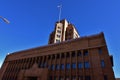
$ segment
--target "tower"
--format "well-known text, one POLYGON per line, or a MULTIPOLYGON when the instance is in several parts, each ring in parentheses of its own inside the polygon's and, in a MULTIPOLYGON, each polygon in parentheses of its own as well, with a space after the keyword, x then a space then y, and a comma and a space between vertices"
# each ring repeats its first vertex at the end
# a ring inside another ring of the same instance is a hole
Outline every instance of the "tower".
POLYGON ((54 30, 50 35, 49 37, 49 41, 48 44, 57 43, 61 42, 72 39, 79 38, 80 37, 76 29, 73 24, 69 23, 68 22, 65 18, 64 20, 62 20, 58 22, 56 22, 54 30))

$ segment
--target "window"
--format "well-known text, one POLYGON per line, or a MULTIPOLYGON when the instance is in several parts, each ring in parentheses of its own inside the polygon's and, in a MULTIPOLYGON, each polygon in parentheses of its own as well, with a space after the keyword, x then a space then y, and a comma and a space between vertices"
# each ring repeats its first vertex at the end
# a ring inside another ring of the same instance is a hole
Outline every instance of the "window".
POLYGON ((59 76, 59 80, 63 80, 65 79, 61 76, 59 76))
POLYGON ((84 50, 83 53, 84 56, 87 56, 88 54, 88 50, 84 50))
POLYGON ((60 38, 60 35, 57 34, 57 37, 60 38))
POLYGON ((74 76, 72 76, 72 80, 76 80, 76 77, 74 76))
POLYGON ((89 76, 85 76, 85 80, 91 80, 91 77, 89 76))
POLYGON ((78 80, 83 80, 83 76, 78 76, 78 80))
POLYGON ((57 78, 58 77, 54 76, 54 80, 57 80, 57 78))
POLYGON ((102 54, 102 49, 100 47, 98 50, 99 54, 102 54))
POLYGON ((66 65, 66 69, 69 70, 70 68, 70 64, 68 62, 66 65))
POLYGON ((90 63, 88 62, 84 62, 85 69, 86 68, 90 68, 90 63))
POLYGON ((61 41, 57 39, 56 38, 56 43, 59 43, 61 41))
POLYGON ((51 66, 51 70, 54 70, 55 69, 53 63, 51 66))
POLYGON ((68 58, 70 57, 70 53, 68 51, 66 54, 67 59, 68 58))
POLYGON ((60 29, 62 28, 58 26, 58 29, 60 29))
POLYGON ((104 80, 108 80, 107 76, 105 74, 104 76, 104 80))
POLYGON ((65 57, 63 52, 61 55, 61 58, 64 58, 65 57))
POLYGON ((47 63, 45 62, 41 64, 41 68, 45 68, 47 65, 47 63))
POLYGON ((55 59, 59 59, 60 58, 60 54, 57 54, 57 58, 55 59))
POLYGON ((75 51, 72 51, 72 57, 75 57, 75 51))
POLYGON ((55 55, 53 53, 52 58, 53 59, 55 59, 55 55))
POLYGON ((65 80, 70 80, 69 75, 68 77, 67 75, 65 80))
POLYGON ((77 52, 77 56, 81 56, 82 55, 80 50, 78 51, 77 52))
POLYGON ((104 60, 101 60, 101 67, 104 68, 105 67, 105 63, 104 60))
POLYGON ((78 69, 84 68, 83 67, 83 66, 82 62, 79 62, 78 65, 78 69))
POLYGON ((48 56, 48 60, 50 60, 51 56, 49 54, 48 56))
POLYGON ((59 64, 56 64, 56 70, 59 70, 60 68, 59 64))
POLYGON ((49 76, 49 80, 52 80, 52 76, 49 76))
POLYGON ((76 69, 76 63, 72 63, 72 69, 76 69))
POLYGON ((61 64, 61 68, 60 66, 61 70, 64 70, 64 64, 61 64))
POLYGON ((56 31, 59 33, 61 33, 61 31, 59 30, 56 31))
POLYGON ((48 65, 47 64, 45 61, 43 64, 44 68, 48 65))

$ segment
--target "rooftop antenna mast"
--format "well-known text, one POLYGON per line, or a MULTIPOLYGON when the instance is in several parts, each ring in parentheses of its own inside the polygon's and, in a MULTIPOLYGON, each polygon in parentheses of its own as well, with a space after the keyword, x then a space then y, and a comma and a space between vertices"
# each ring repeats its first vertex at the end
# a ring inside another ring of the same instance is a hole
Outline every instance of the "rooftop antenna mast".
POLYGON ((59 8, 59 22, 60 24, 61 13, 62 5, 58 5, 57 7, 59 8))

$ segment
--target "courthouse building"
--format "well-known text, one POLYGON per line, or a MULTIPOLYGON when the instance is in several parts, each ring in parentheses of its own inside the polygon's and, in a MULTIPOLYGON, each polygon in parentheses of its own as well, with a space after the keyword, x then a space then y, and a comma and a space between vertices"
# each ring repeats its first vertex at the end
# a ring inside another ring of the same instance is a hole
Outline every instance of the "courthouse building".
POLYGON ((60 22, 56 22, 54 31, 51 33, 49 38, 48 45, 43 46, 25 50, 12 53, 6 56, 6 57, 1 68, 0 75, 0 80, 115 80, 115 78, 113 70, 113 58, 109 53, 106 42, 104 36, 104 35, 102 32, 97 34, 88 36, 80 37, 79 32, 78 34, 77 30, 74 25, 68 22, 66 21, 68 20, 61 20, 60 22))

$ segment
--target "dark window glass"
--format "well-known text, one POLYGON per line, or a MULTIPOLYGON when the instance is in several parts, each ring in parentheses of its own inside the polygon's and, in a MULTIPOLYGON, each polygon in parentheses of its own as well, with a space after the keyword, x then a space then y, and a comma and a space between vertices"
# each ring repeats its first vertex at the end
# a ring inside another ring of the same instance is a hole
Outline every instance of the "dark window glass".
POLYGON ((61 64, 61 68, 60 66, 61 70, 64 70, 64 64, 61 64))
POLYGON ((105 63, 104 60, 101 60, 101 67, 105 67, 105 63))
POLYGON ((61 76, 59 76, 59 80, 63 80, 65 79, 61 76))
POLYGON ((47 62, 44 62, 43 65, 44 69, 47 65, 47 62))
POLYGON ((61 58, 64 58, 65 56, 63 52, 61 55, 61 58))
POLYGON ((44 58, 44 63, 46 60, 46 55, 44 58))
POLYGON ((59 30, 56 31, 59 33, 61 33, 61 31, 59 30))
POLYGON ((78 76, 78 80, 83 80, 83 76, 78 76))
POLYGON ((77 56, 82 56, 82 54, 80 50, 78 51, 77 52, 77 56))
POLYGON ((57 37, 60 38, 60 36, 61 35, 57 34, 57 37))
POLYGON ((83 67, 83 66, 82 62, 79 62, 78 65, 78 69, 84 68, 83 67))
POLYGON ((108 80, 107 76, 105 74, 104 76, 104 80, 108 80))
POLYGON ((70 64, 68 62, 66 65, 66 69, 69 70, 70 68, 70 64))
POLYGON ((98 50, 99 54, 102 54, 102 49, 100 47, 98 50))
POLYGON ((55 55, 53 53, 52 58, 53 59, 55 59, 55 55))
POLYGON ((56 64, 56 70, 59 70, 60 68, 59 64, 56 64))
POLYGON ((62 28, 58 26, 58 29, 60 29, 62 28))
POLYGON ((72 69, 76 69, 76 63, 72 63, 72 69))
POLYGON ((52 80, 52 76, 49 76, 49 80, 52 80))
POLYGON ((57 80, 57 78, 58 77, 54 76, 54 80, 57 80))
POLYGON ((90 68, 90 63, 88 62, 84 62, 85 69, 86 68, 90 68))
POLYGON ((84 56, 87 56, 88 54, 88 50, 84 50, 83 53, 84 56))
POLYGON ((72 51, 72 57, 75 57, 75 51, 72 51))
POLYGON ((57 54, 57 58, 55 59, 59 59, 60 58, 60 54, 57 54))
POLYGON ((53 64, 51 66, 51 70, 54 70, 55 68, 53 64))
POLYGON ((65 80, 70 80, 69 75, 68 77, 67 75, 65 80))
POLYGON ((49 54, 48 56, 48 60, 50 60, 51 56, 49 54))
POLYGON ((72 80, 76 80, 76 76, 72 76, 72 80))
POLYGON ((91 77, 89 76, 85 76, 85 80, 91 80, 91 77))
POLYGON ((68 58, 70 57, 70 53, 68 51, 66 54, 67 59, 68 58))
POLYGON ((41 68, 45 68, 47 65, 47 63, 45 62, 41 64, 41 68))
POLYGON ((56 43, 59 43, 61 41, 57 39, 56 38, 56 43))

